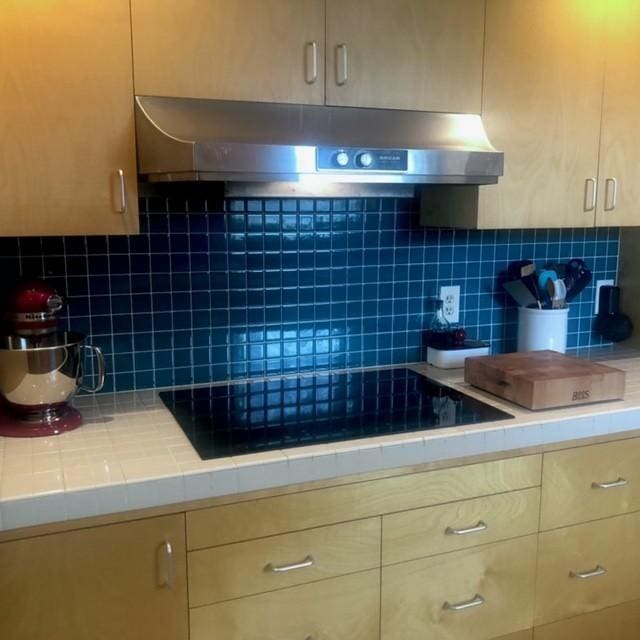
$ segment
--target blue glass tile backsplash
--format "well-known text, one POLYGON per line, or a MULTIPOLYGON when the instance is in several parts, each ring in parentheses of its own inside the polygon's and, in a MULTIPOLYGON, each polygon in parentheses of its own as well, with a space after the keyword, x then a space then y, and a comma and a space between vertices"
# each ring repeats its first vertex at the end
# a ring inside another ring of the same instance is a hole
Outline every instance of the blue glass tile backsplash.
MULTIPOLYGON (((141 199, 141 235, 130 237, 61 237, 0 239, 0 267, 4 283, 22 277, 43 277, 53 282, 68 300, 63 323, 90 336, 90 340, 105 350, 108 366, 107 391, 166 386, 307 371, 411 362, 424 359, 423 335, 431 317, 428 300, 436 295, 440 285, 461 284, 461 320, 470 337, 490 341, 494 352, 514 350, 516 337, 516 309, 497 285, 497 275, 512 260, 530 258, 539 263, 582 257, 593 270, 595 279, 617 278, 619 234, 614 228, 549 230, 467 231, 421 228, 416 201, 408 199, 273 199, 223 200, 199 197, 151 197, 141 199)), ((595 288, 592 284, 571 306, 568 346, 590 346, 602 343, 592 331, 595 288)))

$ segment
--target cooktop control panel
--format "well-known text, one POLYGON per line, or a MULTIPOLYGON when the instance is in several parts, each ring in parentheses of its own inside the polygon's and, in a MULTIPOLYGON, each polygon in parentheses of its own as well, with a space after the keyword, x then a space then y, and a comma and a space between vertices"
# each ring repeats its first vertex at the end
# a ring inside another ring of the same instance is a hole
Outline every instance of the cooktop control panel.
POLYGON ((319 147, 317 151, 317 170, 346 171, 381 171, 388 172, 393 171, 406 172, 408 168, 408 150, 351 148, 319 147))

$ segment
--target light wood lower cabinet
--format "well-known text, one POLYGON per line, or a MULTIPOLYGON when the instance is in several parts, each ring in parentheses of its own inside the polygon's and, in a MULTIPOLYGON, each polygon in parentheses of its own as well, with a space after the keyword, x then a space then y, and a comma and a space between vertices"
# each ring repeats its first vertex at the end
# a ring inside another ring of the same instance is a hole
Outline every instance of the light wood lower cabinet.
POLYGON ((540 485, 541 455, 532 455, 407 475, 244 502, 194 511, 187 513, 187 538, 189 550, 203 548, 373 516, 532 487, 540 485))
POLYGON ((533 640, 638 640, 640 636, 640 600, 627 603, 536 628, 533 640))
POLYGON ((184 516, 180 514, 8 542, 0 544, 0 639, 5 640, 138 640, 143 637, 158 640, 187 640, 187 604, 184 529, 184 516), (166 543, 170 543, 172 554, 167 555, 166 543))
POLYGON ((285 638, 323 640, 376 640, 379 636, 379 569, 331 579, 213 605, 191 609, 190 616, 191 640, 210 640, 215 637, 227 640, 281 640, 285 638))
POLYGON ((524 630, 520 631, 493 639, 491 640, 532 640, 534 636, 533 635, 533 629, 524 630))
POLYGON ((564 450, 545 454, 543 472, 541 518, 541 529, 545 530, 616 515, 640 509, 640 442, 636 439, 626 440, 564 450))
POLYGON ((640 511, 632 514, 610 518, 540 534, 535 618, 536 626, 640 598, 640 511))
POLYGON ((192 607, 274 590, 378 567, 380 560, 380 518, 375 518, 331 526, 190 552, 188 556, 189 578, 189 600, 192 607))
POLYGON ((533 613, 537 536, 534 535, 472 549, 386 567, 382 571, 381 640, 451 640, 485 640, 530 627, 533 613))
POLYGON ((533 488, 485 497, 388 515, 383 517, 382 564, 389 564, 485 544, 535 533, 538 529, 540 489, 533 488))

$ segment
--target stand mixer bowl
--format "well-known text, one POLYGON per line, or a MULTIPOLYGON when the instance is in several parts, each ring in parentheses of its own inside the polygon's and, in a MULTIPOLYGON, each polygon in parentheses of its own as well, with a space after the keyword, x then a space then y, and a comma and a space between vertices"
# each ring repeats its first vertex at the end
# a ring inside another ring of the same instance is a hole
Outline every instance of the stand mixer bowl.
POLYGON ((72 332, 57 332, 41 336, 0 336, 0 396, 3 400, 5 410, 17 419, 27 422, 46 424, 62 419, 71 409, 68 403, 80 389, 96 393, 104 385, 105 365, 103 354, 98 347, 85 344, 85 335, 72 332), (84 363, 87 349, 95 355, 97 364, 97 381, 95 386, 89 387, 83 383, 84 363))

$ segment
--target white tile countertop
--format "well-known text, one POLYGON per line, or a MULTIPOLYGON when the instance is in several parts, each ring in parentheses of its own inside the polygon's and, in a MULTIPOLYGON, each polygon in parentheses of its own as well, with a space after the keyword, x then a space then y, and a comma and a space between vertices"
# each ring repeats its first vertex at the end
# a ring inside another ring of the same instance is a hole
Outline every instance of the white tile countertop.
POLYGON ((202 499, 292 484, 503 451, 640 429, 640 353, 614 352, 596 355, 598 360, 627 371, 626 400, 561 409, 532 412, 465 385, 462 369, 443 371, 420 363, 412 368, 514 415, 510 420, 356 440, 202 461, 153 390, 77 397, 75 404, 85 416, 85 424, 79 429, 53 437, 35 438, 0 438, 0 530, 4 530, 202 499))

